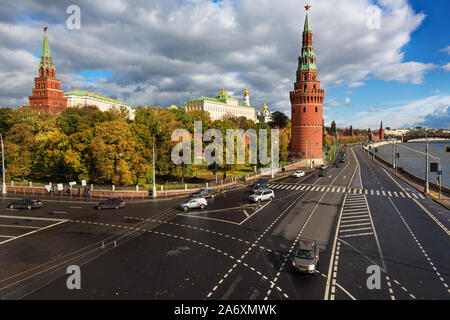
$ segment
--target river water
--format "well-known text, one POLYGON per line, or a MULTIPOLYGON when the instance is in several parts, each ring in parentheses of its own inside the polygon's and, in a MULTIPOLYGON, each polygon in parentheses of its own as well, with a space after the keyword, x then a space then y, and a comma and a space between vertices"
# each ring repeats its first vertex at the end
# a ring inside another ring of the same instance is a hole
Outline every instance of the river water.
MULTIPOLYGON (((403 168, 419 177, 425 179, 425 155, 416 152, 405 148, 413 149, 418 151, 425 152, 426 150, 425 142, 411 142, 407 143, 401 143, 397 144, 397 152, 401 154, 398 160, 398 165, 403 168)), ((441 170, 443 171, 442 182, 446 187, 450 187, 450 153, 445 153, 445 146, 450 145, 450 141, 433 141, 429 143, 429 155, 437 157, 441 159, 441 170)), ((384 160, 392 164, 393 144, 389 144, 387 145, 379 146, 376 154, 384 160)), ((436 182, 437 178, 437 174, 430 171, 429 176, 430 182, 436 182)), ((428 162, 437 162, 437 160, 430 157, 428 162)))

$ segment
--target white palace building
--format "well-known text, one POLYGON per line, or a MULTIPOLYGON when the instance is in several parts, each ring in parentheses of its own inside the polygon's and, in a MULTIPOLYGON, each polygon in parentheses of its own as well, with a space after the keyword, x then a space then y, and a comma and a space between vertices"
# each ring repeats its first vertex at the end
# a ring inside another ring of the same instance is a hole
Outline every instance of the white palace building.
POLYGON ((230 115, 236 117, 245 117, 250 120, 257 121, 255 109, 250 105, 249 94, 247 88, 244 92, 244 97, 243 104, 239 103, 238 99, 234 99, 223 89, 215 98, 202 97, 186 101, 185 105, 186 107, 186 111, 197 110, 210 112, 209 113, 212 120, 222 120, 224 116, 230 115))
POLYGON ((93 92, 88 92, 76 89, 69 92, 64 92, 64 97, 67 98, 67 108, 73 108, 75 107, 80 108, 86 106, 95 106, 101 111, 110 111, 115 110, 119 111, 124 110, 128 113, 130 119, 133 120, 134 116, 134 113, 130 106, 125 104, 121 101, 99 95, 93 92))

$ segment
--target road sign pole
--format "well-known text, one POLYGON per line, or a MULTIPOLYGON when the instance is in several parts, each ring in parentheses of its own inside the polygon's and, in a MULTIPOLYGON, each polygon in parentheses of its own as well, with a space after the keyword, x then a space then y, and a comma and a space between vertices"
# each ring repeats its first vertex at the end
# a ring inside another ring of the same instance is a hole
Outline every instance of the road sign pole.
POLYGON ((5 179, 5 173, 6 173, 4 161, 4 148, 2 135, 0 134, 2 154, 2 169, 3 179, 2 190, 2 194, 7 194, 7 189, 5 179))
POLYGON ((426 145, 426 149, 425 174, 425 183, 424 192, 425 194, 429 194, 429 180, 428 167, 429 163, 428 156, 429 149, 428 142, 427 134, 425 131, 426 145))

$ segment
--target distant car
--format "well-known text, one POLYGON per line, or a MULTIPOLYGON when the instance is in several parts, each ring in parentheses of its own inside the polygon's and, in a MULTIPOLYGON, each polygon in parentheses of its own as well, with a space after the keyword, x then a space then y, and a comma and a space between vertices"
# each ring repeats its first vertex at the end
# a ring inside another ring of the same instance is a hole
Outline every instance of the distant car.
POLYGON ((203 188, 190 195, 191 198, 214 198, 215 194, 216 193, 214 189, 210 188, 203 188))
POLYGON ((293 173, 292 176, 298 178, 305 176, 305 172, 303 171, 297 171, 293 173))
POLYGON ((249 199, 252 202, 271 201, 275 198, 275 195, 273 190, 267 189, 265 190, 257 191, 250 196, 249 199))
POLYGON ((326 170, 321 170, 319 173, 319 177, 324 177, 328 175, 328 171, 326 170))
POLYGON ((334 164, 334 165, 336 168, 340 168, 341 166, 340 162, 338 161, 337 160, 334 164))
POLYGON ((22 208, 31 209, 36 208, 44 206, 43 205, 42 201, 35 199, 27 199, 29 198, 15 201, 9 203, 7 207, 11 209, 18 208, 22 208))
POLYGON ((199 197, 197 198, 191 198, 185 201, 179 205, 180 208, 185 211, 189 211, 191 209, 199 208, 204 209, 207 205, 207 200, 204 198, 199 197))
POLYGON ((97 204, 97 208, 98 210, 107 209, 119 209, 125 207, 125 202, 122 200, 114 198, 104 201, 97 204))
POLYGON ((319 248, 316 241, 310 240, 300 240, 297 250, 292 262, 292 269, 294 273, 298 272, 311 274, 315 275, 319 262, 319 248))
POLYGON ((253 183, 253 184, 249 186, 251 192, 253 192, 260 189, 265 188, 267 188, 268 180, 266 179, 258 179, 258 180, 253 183))
POLYGON ((341 163, 345 163, 345 159, 343 158, 342 158, 338 161, 341 163))

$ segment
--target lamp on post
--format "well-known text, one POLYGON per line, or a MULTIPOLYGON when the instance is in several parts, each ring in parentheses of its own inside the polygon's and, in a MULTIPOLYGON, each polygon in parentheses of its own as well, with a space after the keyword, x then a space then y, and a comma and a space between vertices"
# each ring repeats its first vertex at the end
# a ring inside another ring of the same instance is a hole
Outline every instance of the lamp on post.
POLYGON ((5 179, 5 172, 6 174, 4 159, 4 150, 3 139, 1 133, 0 134, 2 157, 2 167, 3 179, 2 190, 2 194, 7 194, 7 191, 5 179))
MULTIPOLYGON (((155 168, 155 134, 153 134, 152 137, 152 164, 153 168, 152 173, 152 190, 153 198, 156 198, 157 196, 156 187, 155 168)), ((158 134, 162 131, 158 130, 157 131, 156 135, 160 135, 158 134)))
POLYGON ((428 156, 429 150, 428 139, 427 135, 427 131, 425 130, 426 147, 426 151, 425 168, 425 183, 424 192, 425 194, 429 194, 429 176, 428 172, 429 160, 428 156))

